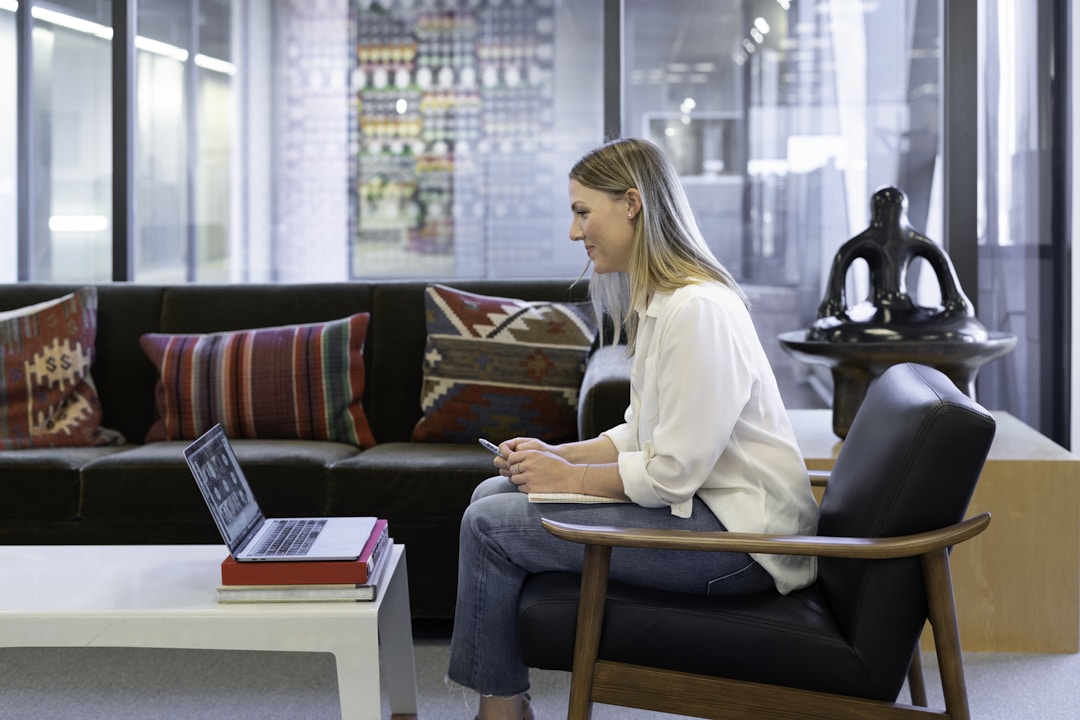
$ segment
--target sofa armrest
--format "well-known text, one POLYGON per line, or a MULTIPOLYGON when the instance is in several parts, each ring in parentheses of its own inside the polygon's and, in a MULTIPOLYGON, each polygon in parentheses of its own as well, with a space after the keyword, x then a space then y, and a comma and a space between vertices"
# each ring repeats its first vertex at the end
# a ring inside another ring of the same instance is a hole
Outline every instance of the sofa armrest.
POLYGON ((578 427, 579 439, 589 439, 623 422, 626 409, 629 405, 630 389, 631 359, 626 353, 626 345, 609 345, 598 348, 589 358, 579 394, 578 411, 578 427))

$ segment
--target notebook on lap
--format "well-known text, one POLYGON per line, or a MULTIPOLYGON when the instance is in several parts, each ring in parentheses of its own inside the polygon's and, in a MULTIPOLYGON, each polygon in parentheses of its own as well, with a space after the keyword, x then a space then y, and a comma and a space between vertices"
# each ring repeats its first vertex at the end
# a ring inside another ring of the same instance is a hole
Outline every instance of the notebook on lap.
POLYGON ((185 449, 185 458, 218 528, 234 559, 239 562, 256 561, 354 560, 359 557, 378 518, 371 517, 265 518, 240 467, 228 438, 220 424, 212 428, 185 449))

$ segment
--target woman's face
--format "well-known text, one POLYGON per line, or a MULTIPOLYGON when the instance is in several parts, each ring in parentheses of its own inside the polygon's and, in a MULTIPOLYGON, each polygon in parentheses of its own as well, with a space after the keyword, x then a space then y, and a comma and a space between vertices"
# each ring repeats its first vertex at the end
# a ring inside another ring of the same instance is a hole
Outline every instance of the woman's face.
POLYGON ((582 241, 597 273, 628 272, 634 233, 634 224, 639 208, 636 198, 636 191, 629 191, 621 197, 613 200, 608 193, 588 188, 572 178, 569 183, 569 198, 573 218, 569 233, 571 241, 582 241))

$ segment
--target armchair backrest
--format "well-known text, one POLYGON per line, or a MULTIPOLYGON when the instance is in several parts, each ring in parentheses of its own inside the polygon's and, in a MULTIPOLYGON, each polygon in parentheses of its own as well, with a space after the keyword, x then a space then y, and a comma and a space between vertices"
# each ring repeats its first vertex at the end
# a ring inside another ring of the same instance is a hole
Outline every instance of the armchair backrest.
MULTIPOLYGON (((995 421, 987 411, 960 391, 941 371, 911 363, 892 366, 871 384, 836 460, 821 506, 818 535, 875 537, 898 536, 937 529, 963 520, 994 436, 995 421)), ((886 561, 860 561, 820 558, 818 582, 853 648, 862 656, 867 671, 877 676, 876 681, 900 689, 908 663, 927 616, 922 570, 918 558, 886 561)))

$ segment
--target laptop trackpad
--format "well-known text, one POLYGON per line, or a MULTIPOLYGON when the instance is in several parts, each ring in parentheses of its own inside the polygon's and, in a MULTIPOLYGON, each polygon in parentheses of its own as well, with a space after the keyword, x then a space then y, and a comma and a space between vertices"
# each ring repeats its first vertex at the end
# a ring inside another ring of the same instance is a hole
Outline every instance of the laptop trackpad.
POLYGON ((308 560, 331 559, 354 559, 359 557, 371 533, 373 522, 367 518, 336 517, 329 519, 306 557, 300 559, 308 560))

